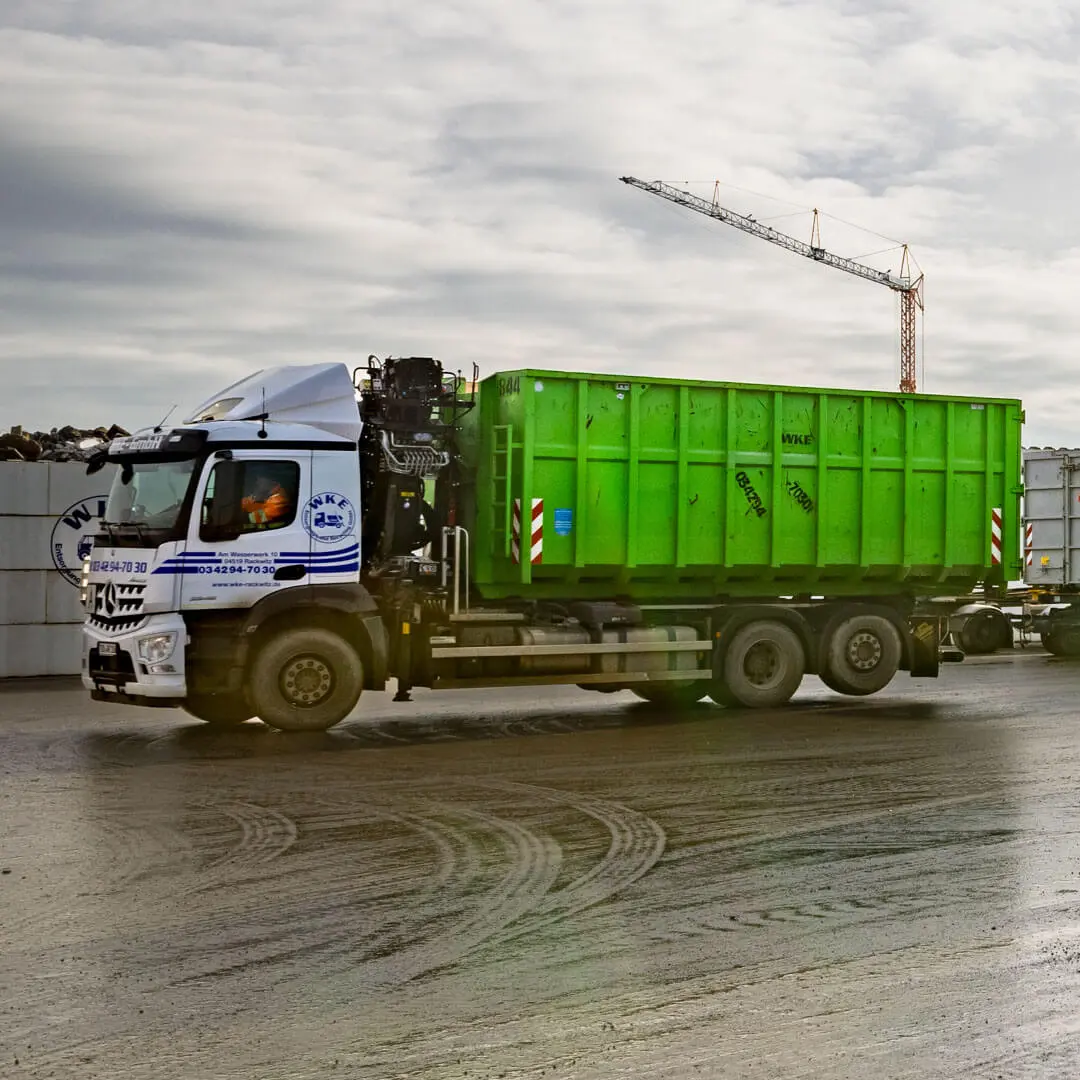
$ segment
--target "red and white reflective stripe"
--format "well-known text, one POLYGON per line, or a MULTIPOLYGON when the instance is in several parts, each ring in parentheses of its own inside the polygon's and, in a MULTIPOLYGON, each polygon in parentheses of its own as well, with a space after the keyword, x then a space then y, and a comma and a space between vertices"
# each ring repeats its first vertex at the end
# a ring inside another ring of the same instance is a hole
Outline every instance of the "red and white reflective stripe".
POLYGON ((531 549, 531 564, 538 564, 542 562, 543 550, 543 499, 532 499, 532 508, 531 549))
POLYGON ((991 518, 991 559, 992 565, 1001 565, 1002 561, 1002 508, 993 508, 991 518))
POLYGON ((1027 566, 1033 566, 1033 524, 1028 522, 1025 526, 1025 537, 1024 541, 1025 553, 1025 562, 1027 566))
MULTIPOLYGON (((542 561, 543 547, 543 499, 532 499, 531 504, 530 550, 530 563, 539 565, 542 561)), ((515 564, 521 563, 521 535, 522 531, 521 510, 521 499, 515 499, 513 506, 512 531, 512 559, 515 564)))

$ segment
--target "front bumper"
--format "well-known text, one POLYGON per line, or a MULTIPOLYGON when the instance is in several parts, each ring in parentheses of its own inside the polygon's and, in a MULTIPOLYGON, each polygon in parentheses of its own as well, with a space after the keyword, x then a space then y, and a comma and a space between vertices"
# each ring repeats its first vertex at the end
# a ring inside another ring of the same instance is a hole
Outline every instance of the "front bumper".
POLYGON ((136 631, 126 634, 108 635, 89 625, 83 626, 82 683, 96 700, 113 701, 117 703, 144 704, 138 699, 157 699, 160 704, 176 704, 186 696, 186 677, 184 668, 186 629, 182 618, 177 612, 153 616, 136 631), (166 663, 173 671, 151 671, 149 665, 138 656, 138 642, 140 638, 170 632, 177 634, 177 643, 166 663))

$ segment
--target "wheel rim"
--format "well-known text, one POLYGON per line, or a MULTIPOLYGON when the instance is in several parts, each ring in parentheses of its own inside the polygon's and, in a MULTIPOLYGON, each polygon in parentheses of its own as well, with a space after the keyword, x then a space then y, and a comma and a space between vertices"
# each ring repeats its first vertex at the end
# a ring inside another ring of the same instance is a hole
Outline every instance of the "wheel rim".
POLYGON ((880 664, 883 654, 883 647, 879 637, 867 631, 862 631, 853 635, 849 640, 846 652, 848 661, 852 668, 859 672, 868 672, 873 670, 880 664))
POLYGON ((755 642, 748 648, 743 660, 743 672, 748 682, 757 689, 769 689, 777 683, 783 674, 783 666, 780 651, 774 642, 767 640, 760 640, 755 642))
POLYGON ((299 708, 313 708, 327 699, 334 689, 334 679, 332 670, 323 658, 313 655, 306 655, 292 659, 283 670, 280 680, 281 694, 291 706, 299 708))

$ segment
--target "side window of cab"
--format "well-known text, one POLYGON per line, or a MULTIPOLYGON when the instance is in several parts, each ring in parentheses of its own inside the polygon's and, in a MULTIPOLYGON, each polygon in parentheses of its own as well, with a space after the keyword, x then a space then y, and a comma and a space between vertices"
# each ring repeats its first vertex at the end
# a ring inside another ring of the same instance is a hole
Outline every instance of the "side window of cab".
POLYGON ((209 542, 233 539, 245 534, 280 529, 289 526, 296 518, 301 467, 295 462, 267 460, 224 460, 216 463, 207 482, 200 515, 200 539, 209 542))

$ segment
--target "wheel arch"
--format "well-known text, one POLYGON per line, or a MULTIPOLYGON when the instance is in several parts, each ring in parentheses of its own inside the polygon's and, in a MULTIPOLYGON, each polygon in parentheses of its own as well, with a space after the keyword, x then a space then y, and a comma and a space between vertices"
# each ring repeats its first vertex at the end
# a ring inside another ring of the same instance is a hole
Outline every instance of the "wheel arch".
POLYGON ((366 690, 384 690, 387 678, 389 646, 385 628, 374 599, 363 585, 342 584, 284 590, 266 597, 252 608, 240 631, 240 663, 245 673, 260 647, 280 630, 308 626, 330 630, 345 639, 356 652, 364 666, 366 690))

